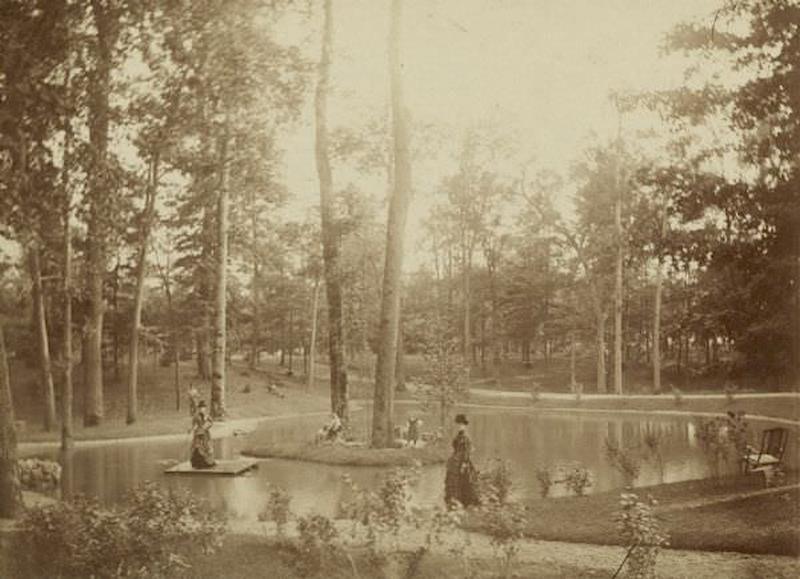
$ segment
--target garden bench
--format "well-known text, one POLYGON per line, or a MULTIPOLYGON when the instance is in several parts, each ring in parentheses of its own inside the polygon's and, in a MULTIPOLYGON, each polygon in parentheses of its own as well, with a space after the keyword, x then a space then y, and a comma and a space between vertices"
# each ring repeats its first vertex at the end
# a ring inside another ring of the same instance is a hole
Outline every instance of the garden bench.
POLYGON ((767 481, 776 468, 782 464, 783 458, 788 440, 788 432, 787 428, 778 427, 766 429, 762 432, 760 449, 748 445, 743 460, 745 472, 764 472, 767 481))

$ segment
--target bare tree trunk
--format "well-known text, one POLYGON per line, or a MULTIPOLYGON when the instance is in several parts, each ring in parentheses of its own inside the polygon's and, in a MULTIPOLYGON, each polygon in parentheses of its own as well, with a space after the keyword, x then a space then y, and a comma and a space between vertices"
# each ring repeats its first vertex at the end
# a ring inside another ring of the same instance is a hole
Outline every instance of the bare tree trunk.
POLYGON ((577 383, 576 376, 576 345, 575 332, 571 330, 570 335, 570 382, 573 386, 577 383))
POLYGON ((661 259, 659 259, 657 265, 656 271, 655 286, 654 313, 653 328, 652 351, 653 387, 655 393, 661 393, 661 316, 662 296, 663 276, 661 259))
POLYGON ((402 0, 393 0, 392 5, 389 38, 389 64, 391 83, 391 97, 394 150, 394 180, 388 215, 386 253, 383 282, 374 399, 372 433, 372 446, 381 448, 390 447, 393 443, 393 422, 394 380, 400 312, 401 280, 404 249, 405 228, 411 195, 411 167, 407 113, 403 102, 401 65, 399 52, 402 5, 402 0))
POLYGON ((87 235, 87 251, 88 281, 90 308, 87 328, 86 391, 85 396, 84 423, 87 427, 101 424, 104 414, 102 353, 105 304, 103 293, 103 285, 105 273, 105 223, 109 193, 106 172, 109 133, 112 54, 120 28, 114 20, 117 16, 101 0, 92 0, 91 5, 93 18, 97 33, 95 49, 96 69, 89 85, 89 138, 92 155, 88 184, 89 217, 87 235))
POLYGON ((20 501, 20 491, 17 470, 17 445, 13 404, 7 362, 3 330, 0 325, 0 518, 14 518, 17 512, 20 501))
POLYGON ((606 393, 607 389, 606 378, 605 353, 605 328, 606 316, 604 311, 600 310, 596 312, 596 323, 597 327, 596 340, 596 385, 598 393, 606 393))
POLYGON ((41 277, 41 270, 39 254, 40 249, 37 243, 30 251, 30 263, 33 286, 33 296, 39 346, 41 382, 45 410, 44 417, 44 429, 49 432, 55 427, 56 418, 54 385, 53 381, 45 305, 45 300, 41 277))
POLYGON ((324 26, 320 61, 318 67, 318 77, 315 98, 315 126, 316 130, 315 153, 316 164, 320 187, 321 223, 324 267, 328 309, 331 403, 332 411, 345 421, 348 417, 348 388, 344 349, 344 333, 342 295, 340 275, 339 237, 333 214, 333 182, 329 154, 327 126, 327 106, 331 53, 333 38, 333 20, 331 0, 324 0, 324 26))
POLYGON ((228 234, 228 165, 227 156, 228 138, 226 134, 222 140, 220 166, 221 175, 218 202, 217 226, 218 240, 216 256, 216 279, 214 328, 212 360, 211 413, 213 418, 218 419, 225 417, 226 361, 226 298, 227 276, 228 234))
MULTIPOLYGON (((622 320, 623 295, 623 246, 621 216, 621 208, 622 200, 621 191, 617 191, 617 198, 615 204, 615 226, 617 241, 615 271, 614 317, 614 392, 619 395, 623 393, 622 356, 623 336, 622 320)), ((619 188, 619 178, 617 182, 619 188)))
MULTIPOLYGON (((72 374, 73 366, 72 335, 72 253, 71 216, 71 199, 69 177, 71 158, 72 132, 69 118, 65 123, 65 133, 62 174, 62 181, 64 189, 63 222, 64 253, 63 276, 64 321, 63 334, 63 357, 64 371, 62 388, 61 411, 62 424, 61 443, 62 450, 67 451, 72 447, 73 415, 73 378, 72 374)), ((65 92, 69 94, 70 79, 68 71, 65 81, 65 92)))
POLYGON ((314 287, 312 309, 311 332, 309 355, 307 382, 307 390, 313 389, 315 382, 316 349, 317 339, 317 332, 319 313, 319 297, 321 286, 319 279, 316 279, 314 287))
POLYGON ((159 156, 156 152, 151 160, 149 182, 147 187, 145 205, 141 218, 139 234, 136 267, 136 281, 130 335, 126 423, 131 424, 137 420, 138 410, 138 372, 139 350, 139 335, 144 292, 147 252, 155 209, 155 205, 158 183, 159 156))
MULTIPOLYGON (((402 316, 398 324, 398 331, 395 368, 395 391, 401 391, 405 390, 405 347, 404 349, 405 342, 402 321, 402 316)), ((403 305, 401 300, 401 310, 403 305)))

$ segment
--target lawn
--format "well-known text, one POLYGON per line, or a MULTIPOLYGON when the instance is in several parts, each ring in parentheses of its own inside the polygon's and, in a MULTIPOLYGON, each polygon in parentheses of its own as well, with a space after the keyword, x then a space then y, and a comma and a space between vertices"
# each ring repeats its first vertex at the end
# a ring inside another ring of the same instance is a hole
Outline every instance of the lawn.
MULTIPOLYGON (((226 537, 222 550, 194 562, 194 567, 186 572, 185 576, 195 579, 215 579, 222 577, 229 579, 251 579, 255 577, 290 579, 305 577, 321 577, 333 579, 342 579, 382 577, 405 577, 411 553, 400 554, 400 562, 395 564, 394 568, 381 570, 372 565, 366 552, 353 550, 350 554, 352 561, 344 557, 332 560, 322 570, 314 574, 297 567, 297 551, 261 537, 238 535, 226 537), (354 565, 358 575, 353 571, 354 565)), ((514 569, 517 577, 535 577, 545 579, 569 577, 604 577, 601 572, 549 561, 548 562, 519 564, 514 569)), ((465 577, 465 561, 456 557, 437 554, 425 554, 420 561, 413 579, 439 579, 443 577, 465 577)), ((497 563, 489 559, 470 559, 469 568, 474 579, 487 579, 497 577, 499 570, 497 563)))
MULTIPOLYGON (((730 551, 758 554, 800 555, 800 531, 798 527, 800 494, 796 490, 693 508, 675 508, 678 504, 699 499, 707 499, 762 489, 764 479, 759 475, 725 477, 718 481, 710 480, 688 481, 635 489, 640 498, 653 497, 658 503, 657 513, 670 537, 670 547, 697 550, 730 551)), ((619 509, 620 492, 616 491, 581 497, 571 497, 531 500, 525 503, 527 515, 525 534, 530 537, 545 540, 614 545, 622 545, 616 520, 619 509)), ((482 530, 481 520, 473 517, 467 525, 476 530, 482 530)), ((787 482, 797 483, 798 473, 791 473, 787 482)))

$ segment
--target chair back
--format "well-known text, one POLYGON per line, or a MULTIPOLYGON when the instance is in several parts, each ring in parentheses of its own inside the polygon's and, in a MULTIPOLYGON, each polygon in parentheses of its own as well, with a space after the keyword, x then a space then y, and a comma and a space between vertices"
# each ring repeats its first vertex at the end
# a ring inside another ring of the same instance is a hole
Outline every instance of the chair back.
POLYGON ((787 428, 777 427, 764 430, 762 434, 762 442, 760 454, 768 454, 781 461, 783 457, 788 439, 788 432, 787 428))

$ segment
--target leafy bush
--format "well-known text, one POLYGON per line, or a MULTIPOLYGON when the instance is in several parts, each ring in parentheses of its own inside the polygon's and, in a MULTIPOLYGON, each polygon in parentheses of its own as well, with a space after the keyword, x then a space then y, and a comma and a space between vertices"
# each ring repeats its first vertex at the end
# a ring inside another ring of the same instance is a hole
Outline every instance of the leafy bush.
POLYGON ((338 536, 338 532, 333 522, 325 516, 317 514, 313 514, 303 517, 299 517, 296 522, 297 530, 299 535, 298 552, 299 557, 295 560, 295 564, 302 575, 312 575, 326 568, 326 565, 331 558, 339 555, 341 551, 334 542, 338 536))
POLYGON ((478 492, 482 502, 488 501, 492 501, 500 503, 506 503, 509 497, 512 486, 512 473, 510 463, 511 462, 496 458, 489 461, 480 471, 478 479, 478 492))
POLYGON ((640 472, 640 460, 634 448, 626 448, 618 445, 610 439, 606 438, 605 443, 606 459, 616 470, 622 474, 626 487, 632 487, 640 472))
POLYGON ((285 527, 291 517, 291 507, 290 509, 291 498, 287 491, 281 487, 268 485, 269 490, 267 503, 265 507, 258 516, 259 521, 272 521, 276 523, 277 532, 279 536, 283 536, 285 527))
POLYGON ((735 401, 735 396, 738 391, 738 387, 734 384, 730 383, 725 385, 724 392, 726 397, 726 401, 728 405, 732 405, 735 401))
POLYGON ((500 564, 500 576, 504 578, 511 577, 514 563, 520 548, 520 542, 523 538, 526 524, 525 508, 517 503, 503 503, 495 501, 483 503, 480 509, 481 517, 485 524, 486 531, 491 537, 490 543, 500 564))
POLYGON ((576 466, 568 472, 564 480, 566 487, 570 490, 577 496, 584 496, 586 489, 592 485, 591 475, 586 467, 582 466, 576 466))
POLYGON ((60 484, 62 470, 59 463, 51 460, 35 458, 29 458, 17 460, 18 474, 21 486, 24 490, 41 491, 50 491, 58 489, 60 484))
POLYGON ((699 442, 707 462, 711 476, 716 479, 720 476, 723 465, 728 463, 731 457, 738 458, 744 456, 747 446, 747 424, 742 414, 736 414, 730 412, 724 417, 718 417, 711 419, 700 419, 697 423, 695 435, 699 442))
POLYGON ((551 471, 548 467, 541 467, 536 469, 536 477, 539 483, 540 487, 540 494, 542 498, 546 498, 548 496, 553 483, 551 471))
POLYGON ((667 536, 662 532, 659 523, 652 510, 656 503, 651 497, 647 502, 642 502, 635 493, 622 493, 620 499, 620 511, 616 518, 624 542, 630 548, 627 560, 627 577, 638 579, 651 579, 655 577, 655 568, 657 555, 660 548, 668 544, 667 536))
POLYGON ((681 390, 674 386, 671 389, 671 391, 673 396, 674 402, 676 406, 682 406, 683 402, 683 394, 681 390))
POLYGON ((534 404, 540 402, 542 389, 540 383, 536 381, 532 381, 530 389, 531 403, 534 404))
POLYGON ((165 491, 153 483, 148 483, 130 495, 127 504, 121 509, 106 509, 93 499, 78 497, 71 501, 27 510, 20 522, 19 544, 16 549, 22 560, 22 565, 32 576, 91 577, 100 578, 139 575, 168 575, 173 569, 190 566, 187 562, 193 553, 210 551, 219 546, 224 530, 224 522, 187 492, 165 491))

